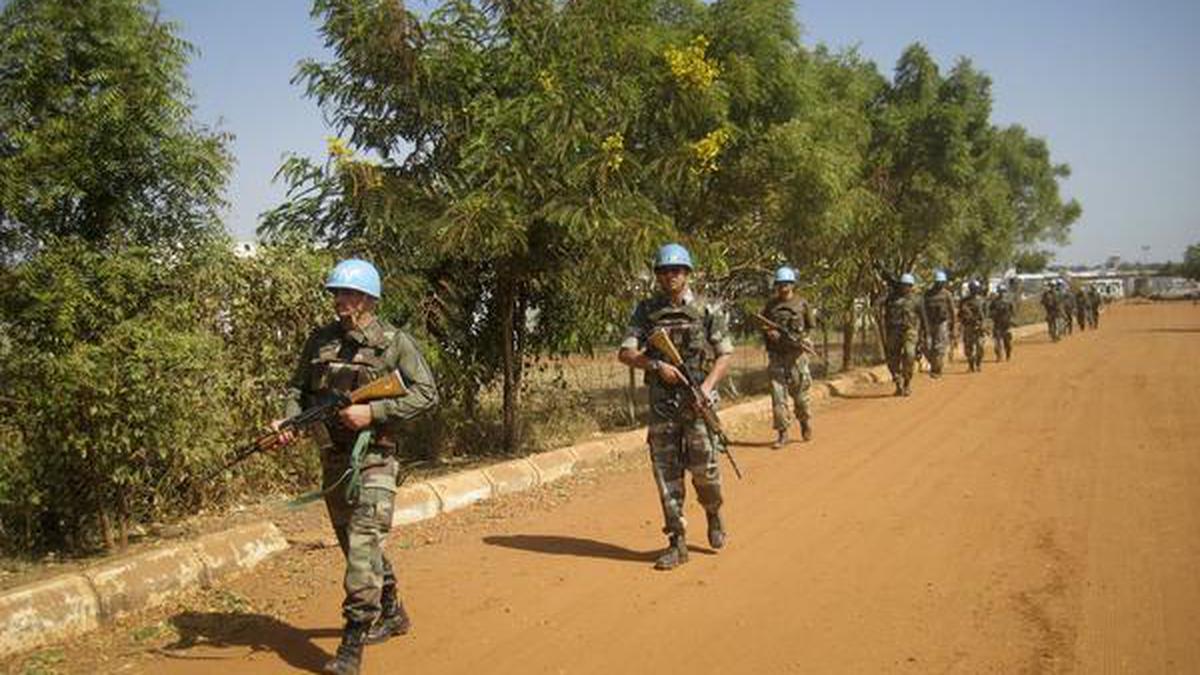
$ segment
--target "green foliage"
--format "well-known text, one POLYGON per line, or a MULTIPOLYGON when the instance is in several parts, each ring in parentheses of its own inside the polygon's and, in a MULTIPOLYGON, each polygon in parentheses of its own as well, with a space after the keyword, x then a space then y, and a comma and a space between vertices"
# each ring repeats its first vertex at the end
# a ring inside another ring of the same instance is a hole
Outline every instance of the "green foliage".
POLYGON ((1041 250, 1027 250, 1017 254, 1014 259, 1014 267, 1018 273, 1038 273, 1043 272, 1052 260, 1054 256, 1049 251, 1041 250))
POLYGON ((192 47, 178 37, 175 25, 158 21, 157 6, 148 0, 96 0, 82 3, 64 0, 12 0, 0 12, 0 262, 34 251, 54 237, 78 236, 92 242, 112 238, 141 243, 189 236, 214 226, 229 165, 228 136, 205 128, 193 122, 184 68, 192 47))
MULTIPOLYGON (((6 403, 3 464, 0 474, 0 516, 7 548, 26 550, 57 546, 77 551, 121 541, 129 526, 161 517, 178 516, 234 495, 233 486, 200 479, 221 464, 235 442, 246 440, 279 410, 281 390, 294 364, 295 352, 327 303, 320 295, 320 280, 328 264, 328 258, 298 249, 265 249, 260 259, 235 259, 226 240, 209 240, 185 252, 163 247, 98 248, 79 239, 55 240, 40 253, 13 268, 0 298, 0 324, 8 341, 0 368, 0 396, 6 403)), ((311 476, 312 463, 291 453, 246 474, 249 485, 296 484, 311 476)))
POLYGON ((1200 280, 1200 244, 1193 244, 1188 246, 1185 252, 1180 270, 1181 275, 1195 280, 1200 280))

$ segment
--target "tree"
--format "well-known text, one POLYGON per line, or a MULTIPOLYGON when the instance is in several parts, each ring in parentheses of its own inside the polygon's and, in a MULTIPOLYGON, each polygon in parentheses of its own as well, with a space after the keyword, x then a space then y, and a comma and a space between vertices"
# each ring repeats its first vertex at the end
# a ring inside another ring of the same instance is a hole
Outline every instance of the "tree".
POLYGON ((1028 250, 1018 253, 1014 259, 1014 267, 1018 273, 1039 273, 1044 271, 1052 260, 1053 256, 1049 251, 1041 250, 1028 250))
POLYGON ((1186 249, 1180 271, 1182 275, 1188 278, 1196 280, 1200 280, 1200 243, 1189 245, 1186 249))
POLYGON ((0 262, 35 251, 53 237, 78 236, 90 242, 150 243, 158 239, 186 237, 214 226, 231 160, 225 148, 229 137, 194 122, 184 70, 192 47, 177 36, 177 26, 159 20, 157 5, 149 0, 12 0, 0 13, 0 262))

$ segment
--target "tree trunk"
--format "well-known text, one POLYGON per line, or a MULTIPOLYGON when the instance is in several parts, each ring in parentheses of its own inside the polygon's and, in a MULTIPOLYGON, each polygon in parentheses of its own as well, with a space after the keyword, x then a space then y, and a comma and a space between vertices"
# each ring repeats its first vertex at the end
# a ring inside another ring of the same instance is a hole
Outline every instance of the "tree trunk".
POLYGON ((844 312, 842 324, 842 360, 841 371, 847 371, 851 369, 853 361, 854 322, 855 316, 853 299, 851 300, 844 312))
POLYGON ((514 453, 518 446, 517 421, 517 411, 519 392, 519 372, 517 346, 517 301, 514 281, 510 277, 503 282, 502 300, 503 362, 503 446, 506 453, 514 453))

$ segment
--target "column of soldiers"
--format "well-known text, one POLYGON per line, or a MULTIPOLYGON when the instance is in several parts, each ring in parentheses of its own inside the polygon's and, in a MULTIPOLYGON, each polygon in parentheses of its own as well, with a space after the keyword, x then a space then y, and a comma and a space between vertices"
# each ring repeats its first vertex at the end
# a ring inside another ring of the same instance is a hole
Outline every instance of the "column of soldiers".
MULTIPOLYGON (((332 421, 316 423, 307 429, 320 449, 323 493, 329 517, 345 561, 342 641, 323 672, 342 675, 359 673, 364 646, 406 633, 412 624, 400 598, 395 571, 382 549, 390 528, 398 475, 397 442, 407 422, 435 408, 439 397, 432 373, 411 336, 375 316, 382 289, 378 270, 366 260, 352 259, 339 262, 326 281, 336 319, 310 333, 289 388, 288 418, 332 396, 349 402, 353 391, 389 373, 400 376, 404 395, 344 406, 332 421)), ((689 252, 677 243, 659 249, 654 266, 657 292, 637 304, 617 357, 624 365, 645 371, 651 414, 647 439, 654 482, 658 489, 667 544, 653 566, 666 571, 688 562, 687 523, 684 516, 685 476, 688 472, 706 517, 707 540, 713 551, 724 548, 728 534, 721 512, 723 502, 718 454, 723 450, 724 433, 715 434, 686 392, 716 406, 718 385, 729 369, 733 348, 724 313, 689 287, 694 266, 689 252)), ((883 303, 885 349, 897 396, 909 396, 919 351, 930 361, 930 377, 942 375, 945 355, 952 351, 958 324, 970 372, 981 370, 986 318, 991 318, 996 361, 1011 359, 1014 305, 1003 286, 986 302, 983 285, 973 280, 957 308, 944 271, 935 272, 933 285, 923 294, 915 293, 916 277, 909 271, 897 277, 878 267, 889 288, 883 303)), ((781 267, 775 272, 773 292, 762 314, 777 448, 786 446, 794 417, 805 442, 813 438, 809 394, 812 381, 808 360, 815 328, 812 306, 796 292, 797 274, 791 267, 781 267)), ((1076 301, 1080 325, 1098 326, 1099 294, 1094 287, 1072 295, 1056 282, 1041 296, 1053 340, 1059 340, 1072 316, 1064 311, 1068 296, 1076 301)), ((280 446, 294 441, 297 433, 279 420, 272 424, 280 446)))
POLYGON ((1051 339, 1056 342, 1072 333, 1076 323, 1081 331, 1089 327, 1093 329, 1098 328, 1099 312, 1102 302, 1101 294, 1095 285, 1081 286, 1072 291, 1066 281, 1060 278, 1048 280, 1041 296, 1041 302, 1045 311, 1048 329, 1051 339))

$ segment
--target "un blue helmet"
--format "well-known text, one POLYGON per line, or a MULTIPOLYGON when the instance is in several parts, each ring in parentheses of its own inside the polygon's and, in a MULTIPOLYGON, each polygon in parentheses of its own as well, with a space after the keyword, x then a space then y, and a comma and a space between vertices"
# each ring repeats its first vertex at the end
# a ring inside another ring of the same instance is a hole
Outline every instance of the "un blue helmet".
POLYGON ((947 275, 945 271, 940 269, 934 271, 934 281, 943 283, 948 281, 947 275))
POLYGON ((797 279, 797 275, 795 270, 789 266, 782 266, 776 270, 774 278, 774 284, 791 283, 796 283, 797 279))
POLYGON ((691 271, 694 268, 690 254, 686 248, 677 243, 669 243, 660 248, 655 258, 654 268, 657 269, 665 267, 684 267, 691 271))
POLYGON ((899 280, 900 284, 910 286, 915 285, 916 281, 915 276, 911 273, 906 272, 901 275, 899 280))
POLYGON ((348 289, 358 291, 377 299, 381 298, 381 280, 377 269, 371 263, 361 259, 353 258, 339 262, 330 273, 325 284, 326 290, 348 289))

